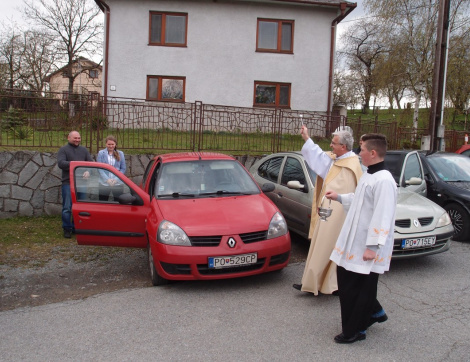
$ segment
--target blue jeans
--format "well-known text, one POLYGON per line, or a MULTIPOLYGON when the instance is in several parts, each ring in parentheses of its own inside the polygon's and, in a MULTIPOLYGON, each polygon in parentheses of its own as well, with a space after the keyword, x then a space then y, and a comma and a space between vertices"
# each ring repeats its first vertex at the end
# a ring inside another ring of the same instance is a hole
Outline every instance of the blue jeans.
POLYGON ((75 228, 74 227, 72 220, 72 201, 71 197, 70 184, 62 184, 61 193, 62 191, 62 206, 63 204, 62 213, 62 226, 64 230, 68 230, 71 231, 75 228))

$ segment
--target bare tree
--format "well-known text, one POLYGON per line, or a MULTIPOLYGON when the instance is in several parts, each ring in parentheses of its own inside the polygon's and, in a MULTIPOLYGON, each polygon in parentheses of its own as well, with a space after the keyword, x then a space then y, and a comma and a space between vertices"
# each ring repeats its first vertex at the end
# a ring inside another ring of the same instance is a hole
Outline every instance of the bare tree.
POLYGON ((347 33, 342 38, 343 47, 339 54, 345 57, 347 66, 350 73, 360 82, 362 90, 361 92, 363 103, 363 111, 366 112, 370 107, 370 100, 373 94, 377 94, 377 79, 376 66, 380 59, 387 50, 380 38, 382 34, 381 26, 377 23, 369 21, 362 20, 348 29, 347 33))
MULTIPOLYGON (((394 58, 400 57, 403 63, 403 70, 406 74, 409 89, 414 93, 415 103, 413 126, 416 130, 418 126, 418 113, 422 98, 429 99, 432 89, 432 78, 434 61, 436 37, 436 29, 439 7, 439 0, 364 0, 365 9, 378 20, 389 25, 386 43, 390 45, 390 50, 395 53, 394 58)), ((451 31, 459 24, 468 20, 468 15, 465 11, 469 4, 469 0, 453 0, 451 14, 451 31)))
POLYGON ((53 69, 55 60, 57 55, 53 47, 54 41, 49 34, 40 31, 30 30, 23 33, 24 44, 23 61, 23 66, 20 72, 22 80, 26 87, 35 91, 43 91, 45 87, 45 78, 53 69))
MULTIPOLYGON (((68 90, 69 94, 73 94, 74 88, 74 80, 79 74, 90 70, 90 67, 84 67, 74 68, 74 61, 78 60, 80 56, 86 56, 90 58, 94 55, 101 51, 102 19, 100 10, 92 0, 23 0, 26 6, 24 12, 27 18, 31 20, 35 25, 46 32, 56 40, 55 44, 57 55, 66 62, 66 70, 65 74, 69 81, 68 90)), ((73 107, 69 112, 73 115, 73 107)))
POLYGON ((454 106, 454 110, 453 121, 456 115, 468 112, 468 110, 470 99, 470 36, 468 31, 464 31, 450 39, 451 46, 449 53, 447 72, 447 83, 446 92, 447 96, 451 101, 454 106))
POLYGON ((22 31, 18 29, 17 25, 14 23, 7 25, 3 24, 3 27, 0 40, 0 63, 2 63, 2 77, 4 84, 7 88, 21 88, 21 73, 24 48, 22 41, 22 31))

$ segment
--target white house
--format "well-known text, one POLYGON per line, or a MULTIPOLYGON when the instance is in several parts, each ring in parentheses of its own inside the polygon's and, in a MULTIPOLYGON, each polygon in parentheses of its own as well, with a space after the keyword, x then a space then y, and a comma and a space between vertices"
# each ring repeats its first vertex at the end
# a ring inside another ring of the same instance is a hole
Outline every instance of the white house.
POLYGON ((300 110, 312 110, 330 113, 332 106, 332 89, 336 31, 336 25, 356 7, 356 3, 337 0, 250 0, 94 0, 105 14, 105 29, 103 91, 105 97, 143 98, 152 101, 193 102, 198 101, 208 104, 244 107, 282 107, 300 110))

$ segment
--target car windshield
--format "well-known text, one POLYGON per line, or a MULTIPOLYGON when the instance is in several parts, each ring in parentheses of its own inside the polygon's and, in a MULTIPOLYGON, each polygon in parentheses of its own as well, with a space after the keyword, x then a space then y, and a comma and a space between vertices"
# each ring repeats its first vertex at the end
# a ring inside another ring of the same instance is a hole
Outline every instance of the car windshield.
POLYGON ((160 177, 156 185, 155 193, 158 198, 175 198, 210 197, 227 196, 241 194, 256 194, 260 192, 257 185, 246 171, 238 162, 230 160, 195 160, 193 161, 175 162, 163 164, 160 177))
POLYGON ((444 181, 453 182, 470 182, 470 158, 464 156, 454 155, 445 155, 447 156, 435 157, 427 157, 428 162, 437 175, 444 181))

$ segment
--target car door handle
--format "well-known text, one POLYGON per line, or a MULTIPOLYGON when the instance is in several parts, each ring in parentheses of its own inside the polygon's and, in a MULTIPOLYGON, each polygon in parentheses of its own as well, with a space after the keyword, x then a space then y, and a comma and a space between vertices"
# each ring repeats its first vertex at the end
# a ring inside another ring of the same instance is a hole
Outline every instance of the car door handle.
POLYGON ((90 216, 92 215, 88 212, 79 212, 79 215, 82 216, 90 216))

